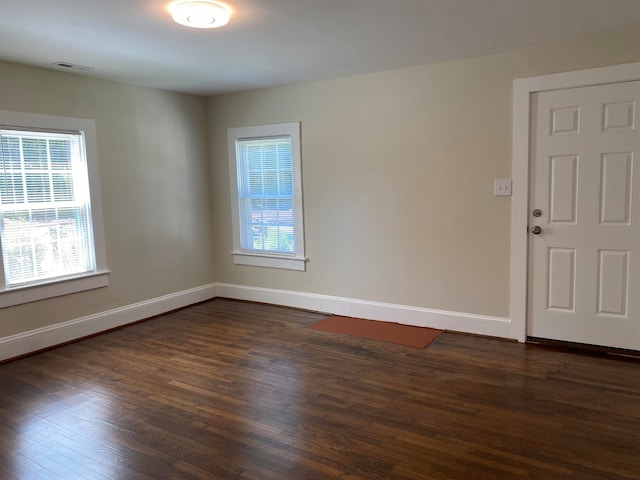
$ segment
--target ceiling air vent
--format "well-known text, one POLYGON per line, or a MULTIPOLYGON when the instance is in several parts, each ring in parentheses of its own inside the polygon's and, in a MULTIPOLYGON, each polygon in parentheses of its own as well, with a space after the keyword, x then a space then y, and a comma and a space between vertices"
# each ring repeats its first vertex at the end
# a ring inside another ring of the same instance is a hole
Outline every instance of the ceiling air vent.
POLYGON ((59 67, 64 69, 77 71, 88 72, 94 70, 94 68, 92 67, 85 66, 71 63, 69 62, 60 61, 50 64, 53 66, 59 67))

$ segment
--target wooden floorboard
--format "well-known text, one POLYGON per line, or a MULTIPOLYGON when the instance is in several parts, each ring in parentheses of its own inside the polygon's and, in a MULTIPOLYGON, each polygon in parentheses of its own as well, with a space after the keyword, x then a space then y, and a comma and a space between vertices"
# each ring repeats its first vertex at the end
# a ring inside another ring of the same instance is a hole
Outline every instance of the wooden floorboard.
POLYGON ((640 480, 640 361, 630 358, 621 358, 478 337, 445 333, 425 350, 305 329, 324 315, 265 305, 219 299, 0 366, 0 478, 4 480, 172 479, 307 480, 319 479, 438 480, 640 480))

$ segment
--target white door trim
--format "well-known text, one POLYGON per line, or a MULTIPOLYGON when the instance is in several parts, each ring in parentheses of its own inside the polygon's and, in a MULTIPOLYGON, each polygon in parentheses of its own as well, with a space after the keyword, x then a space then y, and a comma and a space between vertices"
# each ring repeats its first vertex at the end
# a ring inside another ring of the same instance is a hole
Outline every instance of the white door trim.
POLYGON ((511 337, 523 342, 526 340, 527 324, 528 268, 528 235, 527 231, 529 215, 529 186, 531 94, 538 92, 624 82, 640 80, 640 62, 570 72, 516 79, 513 86, 513 132, 512 169, 513 189, 511 219, 511 284, 510 301, 511 337))

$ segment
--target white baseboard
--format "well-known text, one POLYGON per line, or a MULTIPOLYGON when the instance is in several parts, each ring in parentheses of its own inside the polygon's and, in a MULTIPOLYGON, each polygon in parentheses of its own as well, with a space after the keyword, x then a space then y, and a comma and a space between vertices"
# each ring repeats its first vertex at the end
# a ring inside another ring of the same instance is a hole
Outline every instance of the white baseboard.
POLYGON ((390 322, 505 338, 511 338, 511 321, 507 318, 486 316, 346 298, 317 294, 218 283, 214 283, 137 303, 0 339, 0 361, 34 352, 132 323, 190 305, 218 297, 267 303, 359 318, 390 322))
POLYGON ((338 315, 382 321, 490 336, 506 338, 511 338, 511 324, 510 319, 506 318, 447 311, 402 305, 299 292, 252 287, 219 283, 217 287, 217 295, 221 297, 267 303, 311 310, 338 315))
POLYGON ((118 327, 216 297, 217 291, 217 284, 210 284, 125 306, 99 313, 0 339, 0 361, 20 356, 118 327))

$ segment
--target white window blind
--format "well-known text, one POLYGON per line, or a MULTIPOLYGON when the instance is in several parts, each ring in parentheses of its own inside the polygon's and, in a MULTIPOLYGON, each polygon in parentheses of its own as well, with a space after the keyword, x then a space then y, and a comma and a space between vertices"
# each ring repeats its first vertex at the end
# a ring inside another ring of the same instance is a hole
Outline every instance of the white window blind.
POLYGON ((248 250, 289 254, 295 254, 294 207, 294 199, 291 142, 290 137, 247 139, 237 141, 240 158, 239 195, 241 226, 241 241, 243 250, 248 250))
POLYGON ((92 227, 88 175, 83 133, 59 133, 0 129, 0 239, 6 288, 14 287, 94 271, 96 266, 92 227))

